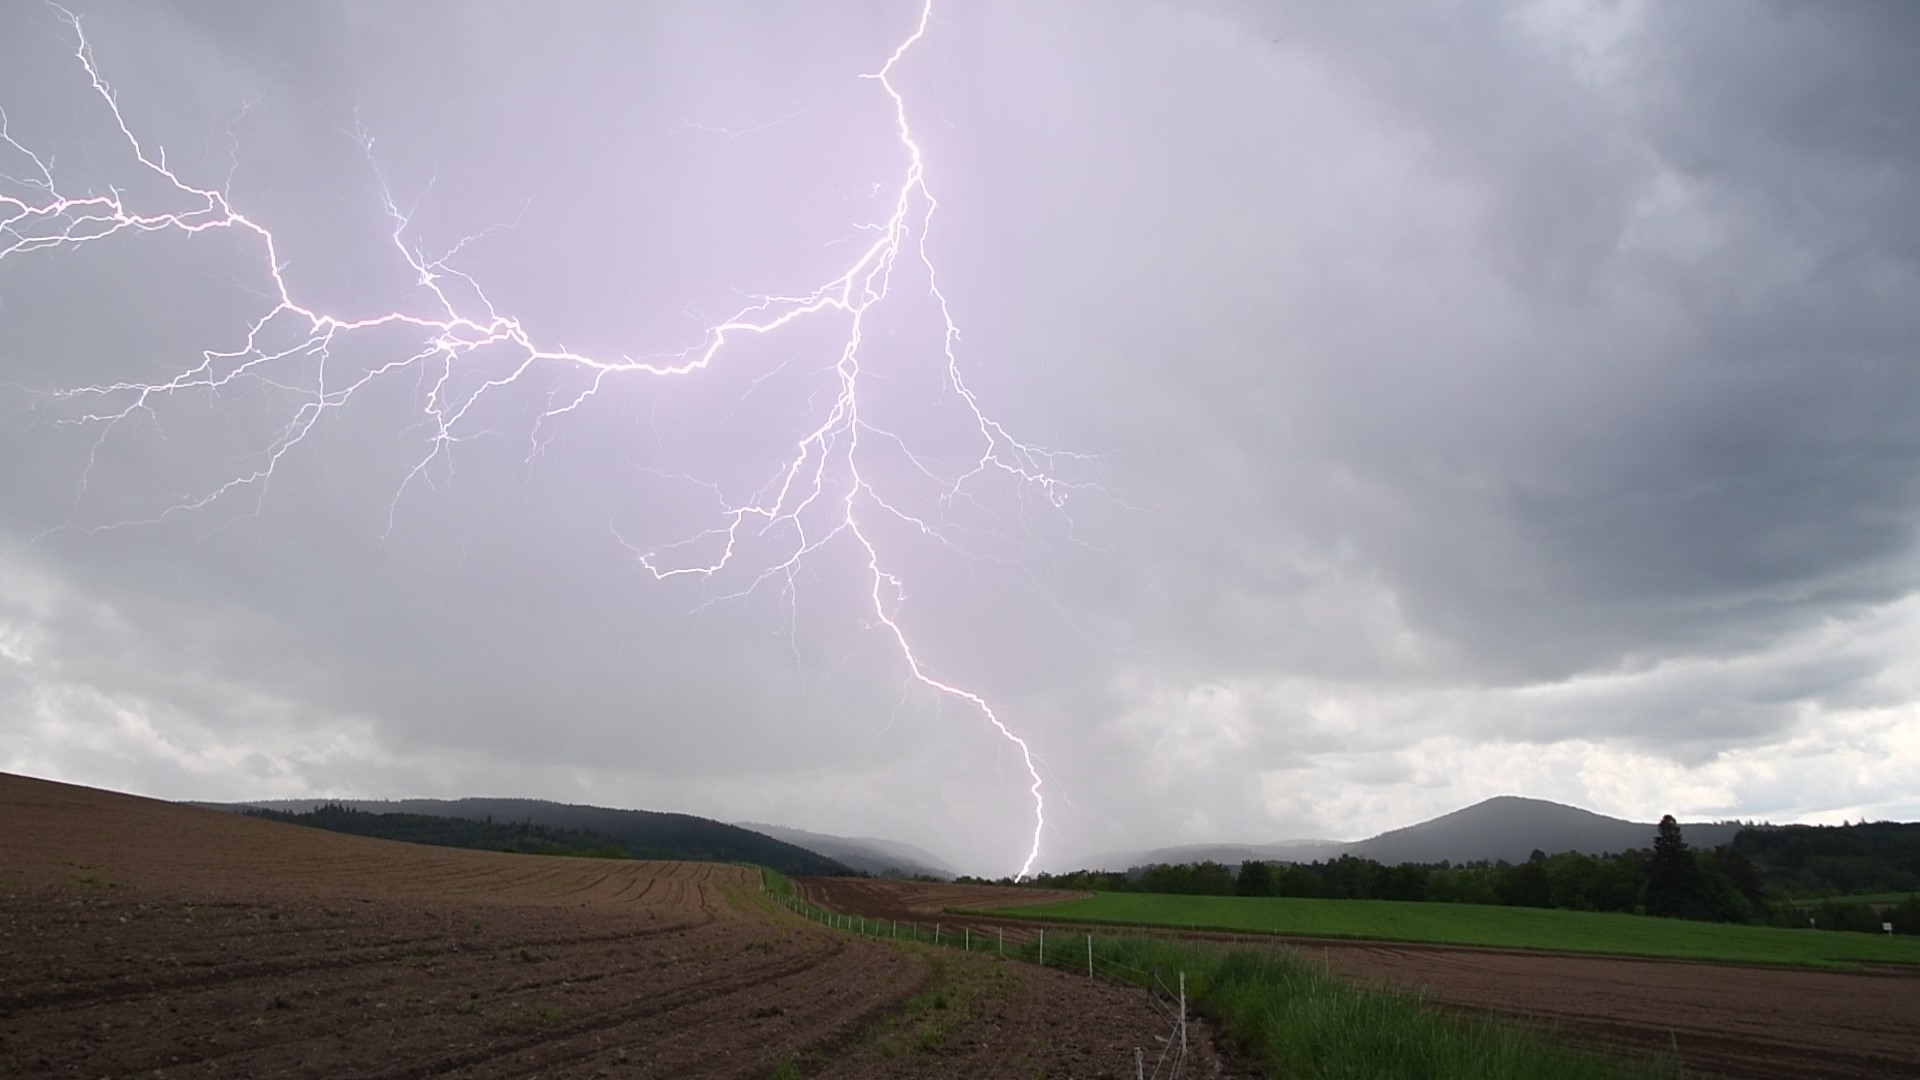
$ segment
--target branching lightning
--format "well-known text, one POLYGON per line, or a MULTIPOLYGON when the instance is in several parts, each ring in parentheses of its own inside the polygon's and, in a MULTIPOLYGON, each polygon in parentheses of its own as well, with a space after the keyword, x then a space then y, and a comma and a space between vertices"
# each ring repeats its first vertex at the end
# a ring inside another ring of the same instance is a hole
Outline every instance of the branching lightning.
POLYGON ((862 472, 874 445, 893 448, 944 492, 942 502, 963 497, 976 477, 995 473, 1062 506, 1075 487, 1056 474, 1065 454, 1016 440, 988 414, 964 380, 955 350, 959 335, 926 242, 939 206, 927 184, 925 157, 910 125, 908 104, 894 78, 903 60, 927 33, 933 0, 925 0, 913 29, 876 70, 865 74, 888 99, 904 167, 886 220, 867 226, 873 240, 833 279, 799 296, 758 296, 682 352, 646 359, 598 357, 535 341, 516 318, 497 309, 477 281, 450 263, 471 239, 440 256, 425 255, 409 241, 410 213, 383 194, 392 244, 423 290, 419 309, 344 315, 297 300, 284 275, 285 259, 270 228, 232 206, 225 187, 197 187, 132 131, 94 58, 78 16, 56 7, 73 32, 75 58, 142 171, 181 206, 142 210, 123 190, 69 195, 56 179, 55 163, 14 139, 0 110, 0 150, 25 166, 23 174, 0 171, 0 260, 18 259, 144 233, 229 233, 258 254, 264 307, 226 347, 204 350, 197 361, 160 382, 115 382, 56 391, 51 395, 78 408, 68 421, 97 429, 74 502, 77 515, 105 442, 118 426, 178 396, 262 383, 298 393, 300 403, 252 464, 137 525, 191 512, 250 490, 261 497, 286 455, 308 438, 324 415, 346 406, 372 382, 404 373, 421 381, 428 447, 394 492, 393 505, 470 431, 470 415, 483 398, 514 391, 527 372, 552 365, 584 374, 584 389, 544 405, 531 434, 537 452, 544 426, 580 409, 614 378, 687 378, 726 361, 734 341, 777 334, 800 323, 835 319, 845 326, 833 364, 838 389, 777 474, 747 502, 725 502, 720 526, 658 550, 633 549, 639 565, 658 580, 687 576, 709 578, 736 567, 744 540, 778 541, 776 557, 752 568, 742 595, 777 577, 790 581, 803 562, 829 544, 851 545, 865 566, 874 627, 890 635, 913 681, 973 711, 1018 752, 1030 782, 1034 826, 1018 874, 1030 874, 1046 827, 1043 785, 1032 749, 981 694, 934 675, 898 617, 906 590, 876 541, 874 521, 887 516, 943 542, 940 523, 906 512, 862 472), (911 453, 904 438, 862 419, 863 339, 870 314, 887 299, 903 257, 917 261, 940 313, 939 343, 925 349, 977 432, 977 457, 944 475, 911 453), (414 345, 328 386, 328 353, 349 337, 378 330, 415 335, 414 345), (454 378, 464 362, 482 350, 514 357, 509 369, 464 392, 454 378), (305 361, 321 365, 318 385, 297 388, 276 374, 280 365, 305 361), (702 560, 683 553, 701 548, 718 553, 702 560))

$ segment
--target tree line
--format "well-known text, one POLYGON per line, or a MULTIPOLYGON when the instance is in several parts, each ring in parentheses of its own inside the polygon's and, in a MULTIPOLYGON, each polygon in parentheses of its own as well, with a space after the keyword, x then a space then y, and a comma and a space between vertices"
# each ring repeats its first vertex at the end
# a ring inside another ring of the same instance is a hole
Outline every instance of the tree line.
POLYGON ((1742 830, 1732 843, 1706 851, 1687 845, 1681 826, 1669 814, 1659 822, 1650 848, 1600 855, 1535 851, 1525 862, 1415 863, 1388 865, 1354 854, 1308 863, 1243 862, 1238 869, 1215 861, 1141 866, 1122 872, 1092 871, 1036 875, 1021 884, 1075 890, 1466 903, 1642 914, 1718 922, 1805 926, 1877 931, 1889 920, 1897 933, 1920 933, 1920 896, 1878 908, 1831 898, 1812 904, 1793 896, 1799 890, 1847 891, 1920 889, 1920 826, 1891 823, 1838 827, 1792 827, 1742 830))
POLYGON ((274 820, 366 836, 453 847, 602 857, 751 863, 789 875, 842 874, 850 871, 838 861, 750 830, 690 815, 562 804, 543 800, 471 798, 451 801, 419 800, 352 805, 332 802, 302 811, 260 807, 241 808, 241 812, 274 820))
POLYGON ((550 827, 526 821, 502 822, 453 818, 407 813, 372 813, 329 802, 304 813, 252 807, 242 812, 249 816, 354 835, 439 846, 523 853, 625 859, 633 857, 627 846, 610 837, 586 831, 550 827))

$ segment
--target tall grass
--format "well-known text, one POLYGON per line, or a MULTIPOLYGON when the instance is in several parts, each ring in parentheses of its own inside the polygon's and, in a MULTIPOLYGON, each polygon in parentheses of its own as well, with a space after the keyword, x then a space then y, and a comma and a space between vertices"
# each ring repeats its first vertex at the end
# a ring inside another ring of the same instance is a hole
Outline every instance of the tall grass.
POLYGON ((796 894, 789 879, 779 872, 763 866, 756 866, 762 879, 762 883, 767 891, 777 896, 788 896, 796 894))
POLYGON ((1670 1060, 1606 1055, 1556 1043, 1543 1031, 1511 1021, 1441 1011, 1411 992, 1347 982, 1286 948, 1229 947, 1130 936, 1102 939, 1099 954, 1132 968, 1157 972, 1169 986, 1184 971, 1190 1006, 1211 1020, 1245 1058, 1271 1076, 1303 1080, 1359 1080, 1469 1078, 1492 1080, 1649 1080, 1681 1077, 1680 1067, 1670 1060))

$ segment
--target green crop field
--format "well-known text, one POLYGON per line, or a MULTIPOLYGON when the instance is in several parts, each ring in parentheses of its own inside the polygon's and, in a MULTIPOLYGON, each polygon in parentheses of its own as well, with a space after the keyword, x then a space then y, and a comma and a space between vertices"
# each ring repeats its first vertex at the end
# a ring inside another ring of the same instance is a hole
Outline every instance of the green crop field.
POLYGON ((1866 961, 1920 964, 1920 938, 1707 923, 1618 914, 1426 902, 1368 901, 1108 893, 1085 899, 973 912, 1044 920, 1516 948, 1719 961, 1850 967, 1866 961))

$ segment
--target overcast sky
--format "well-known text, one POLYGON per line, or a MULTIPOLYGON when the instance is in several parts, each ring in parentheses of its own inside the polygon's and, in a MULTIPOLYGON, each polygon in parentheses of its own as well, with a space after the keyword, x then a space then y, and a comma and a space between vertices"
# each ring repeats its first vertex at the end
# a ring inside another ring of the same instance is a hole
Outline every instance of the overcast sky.
MULTIPOLYGON (((918 229, 862 329, 858 515, 896 589, 882 596, 930 676, 979 694, 1033 747, 1049 804, 1040 865, 1158 843, 1360 837, 1508 792, 1624 815, 1823 821, 1920 814, 1920 8, 1908 3, 1377 3, 952 0, 893 71, 938 207, 924 246, 956 326, 959 377, 1012 439, 1089 456, 1051 458, 1057 488, 981 471, 979 426, 950 378, 918 229)), ((911 840, 976 873, 1017 870, 1034 815, 1020 754, 972 708, 917 685, 874 610, 865 551, 843 532, 787 572, 760 574, 833 527, 850 435, 831 438, 821 502, 784 527, 744 539, 724 573, 658 581, 645 565, 704 566, 723 554, 724 507, 764 497, 808 432, 831 420, 848 318, 836 313, 730 346, 691 378, 618 375, 564 416, 541 417, 594 384, 578 364, 521 364, 511 347, 433 358, 429 335, 390 327, 277 357, 220 387, 158 394, 113 426, 135 393, 243 349, 275 286, 257 235, 131 231, 78 246, 20 247, 57 229, 33 151, 67 197, 118 192, 131 213, 191 208, 135 160, 56 9, 17 3, 0 11, 0 222, 0 478, 0 769, 175 798, 527 795, 911 840)), ((267 229, 294 299, 345 319, 437 310, 394 240, 384 195, 409 215, 401 245, 445 262, 461 310, 511 315, 538 344, 613 361, 683 353, 754 296, 804 296, 849 268, 893 209, 909 165, 878 70, 919 17, 910 3, 299 4, 80 4, 95 60, 148 153, 267 229)), ((265 355, 303 340, 283 319, 252 342, 265 355)))

